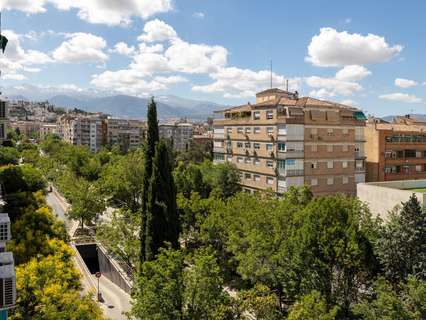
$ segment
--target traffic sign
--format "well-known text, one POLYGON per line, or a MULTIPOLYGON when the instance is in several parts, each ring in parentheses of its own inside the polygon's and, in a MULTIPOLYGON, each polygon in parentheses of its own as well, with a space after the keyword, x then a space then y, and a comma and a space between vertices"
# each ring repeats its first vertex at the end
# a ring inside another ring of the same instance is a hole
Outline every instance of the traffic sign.
POLYGON ((100 273, 102 272, 96 272, 95 275, 95 277, 100 278, 102 274, 100 273))

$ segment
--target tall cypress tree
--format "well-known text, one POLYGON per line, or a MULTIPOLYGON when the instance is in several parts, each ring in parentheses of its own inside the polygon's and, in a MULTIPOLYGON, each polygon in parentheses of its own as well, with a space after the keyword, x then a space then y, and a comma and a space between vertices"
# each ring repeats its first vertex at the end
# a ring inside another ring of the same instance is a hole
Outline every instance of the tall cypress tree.
POLYGON ((153 98, 152 98, 148 106, 147 115, 148 128, 147 131, 147 139, 145 148, 144 163, 144 173, 143 182, 141 211, 141 222, 140 235, 141 247, 140 258, 141 262, 146 260, 145 254, 146 240, 147 235, 146 234, 147 208, 149 185, 151 179, 152 173, 152 164, 153 158, 155 154, 155 147, 159 140, 159 133, 157 115, 156 104, 153 98))
POLYGON ((150 260, 154 259, 160 247, 164 247, 166 242, 169 242, 173 248, 178 248, 179 244, 178 241, 180 228, 176 200, 176 190, 172 174, 172 168, 168 148, 166 142, 162 140, 157 145, 155 149, 155 156, 152 162, 152 175, 149 184, 145 230, 145 251, 144 256, 146 260, 150 260))

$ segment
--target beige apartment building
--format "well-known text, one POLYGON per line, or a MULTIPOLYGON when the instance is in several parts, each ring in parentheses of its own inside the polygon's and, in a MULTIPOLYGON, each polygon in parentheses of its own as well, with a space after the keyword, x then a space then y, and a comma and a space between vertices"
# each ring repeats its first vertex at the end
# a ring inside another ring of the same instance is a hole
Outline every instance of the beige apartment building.
POLYGON ((403 117, 397 117, 390 123, 372 118, 368 119, 365 129, 366 147, 366 166, 367 172, 366 179, 368 182, 404 180, 426 179, 426 122, 415 119, 408 115, 403 117))
POLYGON ((142 121, 138 120, 117 119, 111 118, 107 118, 104 122, 104 133, 106 137, 106 143, 109 145, 117 145, 125 151, 135 148, 139 147, 143 142, 146 130, 146 123, 142 121))
POLYGON ((340 104, 307 97, 299 97, 297 92, 293 93, 277 89, 269 89, 256 94, 256 103, 244 105, 219 111, 223 119, 214 119, 214 162, 218 163, 227 161, 235 164, 242 174, 240 182, 244 189, 250 191, 271 189, 279 194, 287 191, 290 186, 298 186, 309 185, 315 195, 325 195, 339 192, 352 195, 356 195, 356 183, 365 181, 364 133, 365 115, 358 109, 340 104))
POLYGON ((193 132, 193 124, 184 122, 173 122, 171 123, 164 123, 159 125, 159 133, 160 137, 172 140, 173 145, 173 149, 179 151, 183 151, 188 150, 192 142, 193 132))

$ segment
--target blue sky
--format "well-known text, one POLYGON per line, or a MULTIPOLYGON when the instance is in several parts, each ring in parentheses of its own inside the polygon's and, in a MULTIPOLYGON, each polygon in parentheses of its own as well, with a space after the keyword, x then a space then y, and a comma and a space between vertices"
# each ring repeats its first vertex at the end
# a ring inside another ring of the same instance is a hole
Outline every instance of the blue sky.
POLYGON ((274 86, 283 87, 285 79, 289 79, 291 89, 298 90, 301 94, 359 106, 368 113, 377 115, 414 113, 426 113, 426 41, 425 1, 417 0, 407 4, 381 0, 375 1, 296 1, 212 0, 1 0, 3 30, 10 41, 5 56, 0 57, 0 67, 3 75, 2 86, 18 89, 27 84, 33 85, 32 90, 73 94, 111 94, 120 93, 140 96, 174 94, 182 97, 214 101, 231 105, 253 100, 255 92, 269 87, 269 64, 272 59, 274 86))

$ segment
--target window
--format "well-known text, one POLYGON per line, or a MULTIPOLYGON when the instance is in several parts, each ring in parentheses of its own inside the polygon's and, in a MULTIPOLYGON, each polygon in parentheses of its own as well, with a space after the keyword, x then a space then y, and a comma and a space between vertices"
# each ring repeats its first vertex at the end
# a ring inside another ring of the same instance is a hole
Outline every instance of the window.
POLYGON ((243 148, 243 142, 237 142, 237 148, 243 148))
POLYGON ((343 176, 342 179, 342 184, 348 184, 349 180, 350 179, 346 176, 343 176))
POLYGON ((253 175, 253 177, 254 181, 259 182, 260 180, 260 176, 258 175, 253 175))
POLYGON ((292 159, 288 159, 290 160, 286 160, 286 165, 289 166, 295 166, 296 162, 296 160, 292 159))
POLYGON ((248 134, 252 133, 251 132, 251 127, 246 127, 245 129, 245 133, 248 134))
POLYGON ((311 135, 317 135, 318 133, 318 129, 316 128, 311 128, 311 135))
POLYGON ((219 161, 223 161, 225 160, 224 155, 225 154, 221 154, 215 153, 214 156, 214 160, 219 161))
POLYGON ((345 168, 349 167, 348 166, 348 162, 347 161, 343 161, 342 163, 342 167, 345 168))
POLYGON ((228 161, 231 162, 232 162, 233 156, 232 155, 228 155, 227 158, 228 161))
POLYGON ((268 135, 272 135, 273 133, 273 127, 267 127, 267 131, 268 135))
POLYGON ((255 111, 253 114, 253 119, 256 120, 260 120, 260 112, 259 111, 255 111))
POLYGON ((281 142, 278 142, 278 151, 280 151, 284 152, 286 149, 286 144, 281 142))
POLYGON ((242 163, 243 162, 243 158, 241 157, 237 157, 237 161, 238 163, 242 163))
POLYGON ((327 179, 327 184, 330 185, 334 184, 334 178, 332 177, 328 178, 327 179))
POLYGON ((274 181, 274 179, 270 177, 267 177, 266 181, 268 185, 273 185, 274 181))
POLYGON ((416 172, 420 172, 424 170, 422 170, 422 165, 416 165, 416 172))
POLYGON ((244 145, 245 148, 251 148, 251 143, 249 142, 245 142, 244 145))
POLYGON ((310 182, 311 186, 317 186, 318 184, 318 179, 311 179, 311 184, 310 182))
POLYGON ((312 163, 311 161, 311 168, 313 169, 317 169, 318 168, 318 164, 317 161, 313 161, 312 163))
POLYGON ((254 127, 254 131, 253 129, 254 133, 255 134, 259 134, 260 132, 260 127, 254 127))
POLYGON ((260 149, 260 143, 253 143, 253 144, 254 149, 258 149, 256 150, 260 149))
POLYGON ((342 130, 342 134, 344 135, 348 135, 349 134, 349 130, 347 128, 343 128, 342 130))
POLYGON ((333 152, 333 145, 327 145, 327 151, 329 152, 333 152))
POLYGON ((238 127, 237 130, 238 133, 242 134, 243 132, 243 128, 242 127, 238 127))
POLYGON ((266 119, 273 119, 273 111, 267 111, 266 114, 266 119))
POLYGON ((311 151, 313 152, 317 152, 318 148, 317 149, 317 145, 311 145, 311 151))
POLYGON ((251 162, 251 161, 249 157, 246 157, 245 159, 245 163, 248 164, 252 163, 251 162))
POLYGON ((285 169, 285 160, 278 160, 277 163, 277 167, 280 169, 285 169))
POLYGON ((273 144, 267 143, 266 146, 266 150, 271 151, 273 150, 273 144))
POLYGON ((258 166, 260 165, 260 160, 259 159, 255 159, 254 162, 255 165, 258 166))
POLYGON ((232 133, 232 128, 227 128, 227 133, 230 134, 232 133))
POLYGON ((328 161, 327 162, 327 167, 328 169, 332 169, 334 165, 332 160, 328 161))
POLYGON ((329 136, 333 136, 334 133, 332 128, 328 128, 330 129, 327 129, 327 135, 329 136))
POLYGON ((270 168, 273 168, 273 161, 271 160, 267 160, 266 162, 266 166, 270 168))
POLYGON ((249 173, 245 173, 244 176, 245 179, 251 179, 251 174, 249 173))
POLYGON ((348 152, 349 150, 349 146, 347 145, 342 145, 342 151, 344 152, 348 152))

